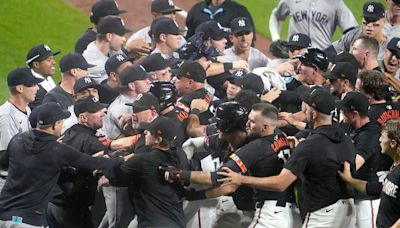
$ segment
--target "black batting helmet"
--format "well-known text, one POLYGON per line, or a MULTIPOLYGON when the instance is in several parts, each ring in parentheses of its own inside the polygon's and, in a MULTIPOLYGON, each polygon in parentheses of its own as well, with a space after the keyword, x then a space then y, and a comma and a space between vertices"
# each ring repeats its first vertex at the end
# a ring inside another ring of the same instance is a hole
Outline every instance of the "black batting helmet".
POLYGON ((149 92, 153 94, 159 100, 161 109, 162 110, 170 106, 176 105, 175 104, 177 100, 177 92, 176 88, 174 84, 168 81, 155 81, 151 84, 149 92))
POLYGON ((236 102, 226 102, 221 104, 217 107, 215 116, 216 122, 216 126, 218 130, 224 133, 229 133, 233 132, 237 130, 244 131, 246 130, 246 124, 248 119, 248 115, 247 110, 236 102))

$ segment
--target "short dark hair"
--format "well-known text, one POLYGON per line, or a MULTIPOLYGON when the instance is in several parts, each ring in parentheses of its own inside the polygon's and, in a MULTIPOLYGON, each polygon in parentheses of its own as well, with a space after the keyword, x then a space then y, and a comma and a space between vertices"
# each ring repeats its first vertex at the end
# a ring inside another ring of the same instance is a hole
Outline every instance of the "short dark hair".
POLYGON ((272 119, 273 120, 278 121, 278 117, 279 111, 275 106, 269 103, 257 103, 252 106, 252 110, 256 111, 260 111, 262 116, 266 118, 272 119))
POLYGON ((107 40, 107 34, 103 34, 97 33, 96 36, 96 40, 107 40))
POLYGON ((374 38, 366 36, 361 36, 355 40, 361 40, 362 48, 364 50, 368 50, 372 52, 377 56, 377 55, 379 51, 379 45, 378 41, 374 38))
POLYGON ((360 71, 357 77, 361 80, 362 84, 362 88, 364 92, 370 95, 374 94, 373 95, 374 100, 381 100, 386 98, 387 97, 389 84, 383 73, 379 71, 373 70, 363 70, 361 71, 360 71))
POLYGON ((262 101, 260 99, 258 96, 254 91, 242 89, 239 93, 235 96, 234 101, 238 102, 240 105, 246 108, 246 110, 250 111, 253 105, 262 101))

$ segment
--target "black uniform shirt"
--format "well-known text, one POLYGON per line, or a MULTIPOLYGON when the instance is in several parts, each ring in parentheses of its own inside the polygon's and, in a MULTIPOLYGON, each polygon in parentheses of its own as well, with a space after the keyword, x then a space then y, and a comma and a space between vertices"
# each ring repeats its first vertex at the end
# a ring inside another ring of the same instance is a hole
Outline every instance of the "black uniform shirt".
POLYGON ((87 31, 80 36, 75 45, 75 52, 78 53, 82 54, 87 48, 88 45, 92 42, 96 40, 96 34, 98 34, 91 29, 93 28, 88 28, 87 31))
POLYGON ((347 186, 345 182, 341 180, 337 173, 338 170, 341 170, 341 164, 345 161, 349 161, 351 167, 355 167, 355 150, 352 142, 337 125, 323 125, 313 130, 310 135, 304 141, 300 142, 293 152, 291 157, 284 167, 289 170, 295 175, 302 180, 302 188, 304 199, 304 203, 303 207, 306 212, 312 212, 337 202, 337 200, 351 198, 353 193, 347 186))
POLYGON ((36 94, 35 99, 34 101, 28 104, 28 105, 30 108, 32 110, 38 106, 42 104, 45 94, 46 96, 47 91, 39 84, 38 85, 39 89, 36 94))
POLYGON ((101 89, 98 90, 99 94, 99 100, 102 104, 103 103, 110 105, 119 95, 119 92, 115 89, 111 88, 106 82, 107 81, 106 79, 104 84, 103 82, 101 85, 101 89))
POLYGON ((390 173, 389 173, 384 182, 382 191, 380 204, 376 224, 378 228, 384 228, 392 226, 400 217, 400 195, 399 191, 400 177, 400 167, 396 165, 390 173))
POLYGON ((68 93, 58 85, 58 86, 51 90, 44 96, 43 103, 51 102, 55 102, 59 104, 63 110, 67 110, 69 107, 74 105, 74 98, 72 94, 68 93))
POLYGON ((385 123, 390 119, 398 119, 400 116, 400 103, 398 102, 384 102, 386 103, 378 104, 371 104, 368 113, 368 115, 372 123, 381 125, 381 126, 385 123))
POLYGON ((45 212, 48 203, 52 196, 53 190, 57 183, 61 168, 67 166, 71 166, 93 170, 97 169, 108 170, 119 164, 121 160, 117 159, 93 158, 90 156, 79 152, 67 145, 57 142, 55 136, 36 130, 26 131, 13 137, 8 146, 9 156, 9 162, 8 177, 4 186, 0 194, 0 220, 11 220, 12 216, 18 216, 23 218, 23 222, 31 225, 40 226, 47 224, 45 220, 45 212))

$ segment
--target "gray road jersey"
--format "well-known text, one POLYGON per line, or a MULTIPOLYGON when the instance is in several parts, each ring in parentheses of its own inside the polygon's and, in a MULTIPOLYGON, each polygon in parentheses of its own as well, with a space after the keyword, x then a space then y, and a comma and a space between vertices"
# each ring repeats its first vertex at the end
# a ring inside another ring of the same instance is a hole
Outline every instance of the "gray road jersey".
MULTIPOLYGON (((150 30, 150 26, 147 26, 139 30, 133 34, 129 37, 126 43, 128 44, 129 43, 134 40, 143 39, 144 39, 145 42, 150 44, 152 43, 151 38, 148 33, 150 30)), ((186 40, 182 37, 181 41, 180 42, 181 46, 186 43, 186 40)))
POLYGON ((109 139, 113 139, 111 140, 118 138, 121 134, 121 130, 119 130, 123 127, 119 125, 119 122, 118 117, 123 114, 131 114, 132 112, 132 108, 131 106, 127 106, 126 103, 133 103, 135 99, 122 94, 121 94, 112 102, 108 108, 107 113, 103 120, 103 131, 102 131, 106 136, 109 139))
POLYGON ((278 20, 283 21, 286 17, 290 15, 289 28, 289 36, 295 33, 304 33, 310 37, 312 42, 312 46, 323 50, 327 48, 331 45, 331 39, 337 25, 344 31, 350 28, 358 26, 357 22, 352 13, 342 0, 281 0, 273 11, 278 20))
POLYGON ((386 22, 384 25, 383 29, 383 33, 385 37, 389 40, 394 37, 400 37, 400 25, 393 25, 389 23, 386 22))
MULTIPOLYGON (((255 48, 251 47, 250 50, 249 56, 247 60, 247 61, 249 65, 251 71, 255 68, 262 67, 266 67, 269 61, 269 60, 262 52, 255 48)), ((218 57, 218 61, 223 62, 233 62, 241 59, 239 56, 234 53, 233 48, 232 46, 231 48, 227 49, 224 51, 224 55, 218 57)))
POLYGON ((0 151, 6 150, 9 143, 12 137, 18 133, 26 131, 30 128, 30 124, 28 118, 30 113, 30 109, 31 108, 27 107, 27 114, 21 111, 12 104, 7 101, 2 105, 0 107, 0 151))
POLYGON ((105 55, 99 50, 95 44, 95 40, 88 45, 88 46, 86 50, 82 54, 88 63, 96 66, 88 69, 91 78, 92 78, 100 84, 102 81, 108 78, 107 74, 105 70, 105 63, 108 59, 109 57, 105 55))

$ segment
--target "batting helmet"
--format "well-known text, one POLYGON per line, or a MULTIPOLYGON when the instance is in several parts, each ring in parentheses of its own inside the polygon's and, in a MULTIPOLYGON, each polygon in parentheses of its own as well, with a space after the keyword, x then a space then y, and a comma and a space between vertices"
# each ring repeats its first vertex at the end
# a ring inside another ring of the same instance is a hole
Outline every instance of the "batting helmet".
POLYGON ((228 133, 233 132, 237 130, 245 131, 246 129, 246 125, 248 118, 247 114, 247 110, 236 102, 227 102, 220 104, 217 108, 215 116, 216 122, 216 126, 218 130, 224 133, 228 133))
POLYGON ((162 110, 170 106, 172 106, 176 103, 177 99, 177 92, 176 88, 174 84, 168 81, 156 81, 151 84, 149 92, 152 93, 159 100, 161 109, 162 110))

